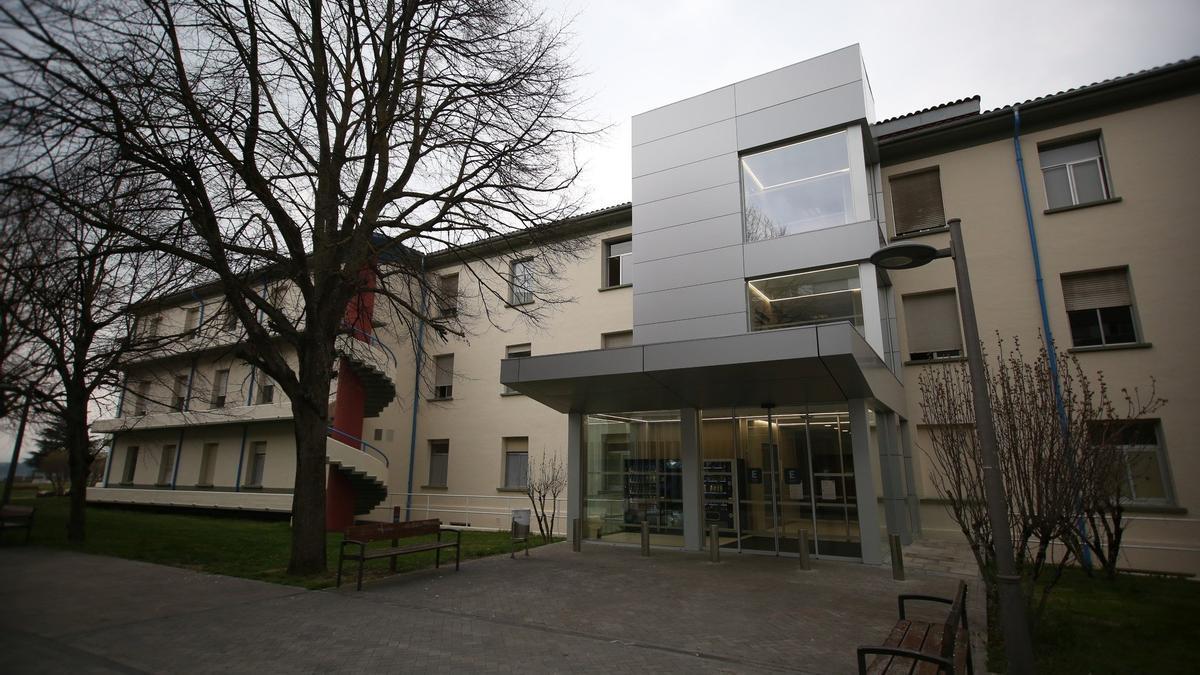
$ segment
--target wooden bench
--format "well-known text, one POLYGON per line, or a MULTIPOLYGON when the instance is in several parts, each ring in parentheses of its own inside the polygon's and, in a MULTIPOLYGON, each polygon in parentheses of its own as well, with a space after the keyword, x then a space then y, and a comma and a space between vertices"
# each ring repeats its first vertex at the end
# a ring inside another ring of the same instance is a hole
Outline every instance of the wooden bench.
POLYGON ((882 646, 860 646, 857 650, 859 675, 973 675, 973 670, 966 602, 967 586, 960 580, 954 599, 931 596, 902 594, 898 596, 899 619, 882 646), (932 623, 907 619, 905 601, 923 601, 947 604, 951 607, 944 623, 932 623), (868 665, 867 655, 876 655, 868 665))
POLYGON ((35 507, 6 505, 0 511, 0 538, 4 531, 20 529, 25 529, 25 543, 29 542, 32 530, 35 507))
POLYGON ((392 562, 392 570, 397 556, 427 551, 435 551, 435 567, 440 567, 440 550, 450 548, 455 548, 455 571, 459 569, 461 550, 461 531, 442 527, 439 519, 395 523, 376 523, 352 526, 346 529, 340 551, 336 583, 340 588, 344 560, 358 560, 357 591, 362 589, 363 568, 367 560, 389 558, 392 562), (427 535, 437 535, 436 541, 400 545, 401 539, 427 535), (378 541, 390 541, 390 547, 369 549, 368 544, 378 541), (442 541, 442 532, 455 533, 454 541, 442 541), (358 551, 346 552, 349 546, 358 546, 358 551))

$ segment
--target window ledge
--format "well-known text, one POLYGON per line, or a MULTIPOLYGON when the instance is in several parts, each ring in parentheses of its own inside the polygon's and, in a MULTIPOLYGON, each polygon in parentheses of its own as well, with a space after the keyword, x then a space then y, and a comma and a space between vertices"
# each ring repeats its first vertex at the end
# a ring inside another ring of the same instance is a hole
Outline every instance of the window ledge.
POLYGON ((510 391, 506 392, 502 391, 499 395, 503 397, 524 396, 524 394, 518 391, 510 391))
POLYGON ((1112 351, 1134 349, 1144 349, 1153 347, 1152 343, 1146 342, 1137 342, 1133 343, 1126 343, 1107 345, 1101 345, 1077 347, 1068 348, 1068 353, 1081 353, 1105 351, 1112 351))
POLYGON ((451 396, 449 397, 427 397, 427 401, 432 402, 440 402, 453 401, 455 397, 451 396))
POLYGON ((959 363, 967 361, 966 356, 960 356, 956 357, 950 357, 933 359, 917 360, 908 360, 903 362, 903 366, 912 366, 951 363, 959 363))
POLYGON ((263 485, 243 485, 241 489, 244 491, 263 491, 263 485))
POLYGON ((1164 504, 1159 505, 1153 504, 1131 504, 1124 504, 1124 512, 1134 514, 1151 514, 1174 515, 1188 515, 1188 508, 1164 504))
POLYGON ((506 302, 506 307, 513 308, 535 304, 533 300, 522 302, 506 302))
POLYGON ((944 227, 931 228, 898 234, 897 234, 892 237, 892 241, 917 238, 929 235, 949 232, 949 226, 942 226, 944 227))
POLYGON ((1064 212, 1091 207, 1121 202, 1122 198, 1118 196, 1100 200, 1066 206, 1050 208, 1043 211, 1044 215, 1049 215, 1064 212))
POLYGON ((496 487, 497 492, 514 493, 527 494, 527 488, 514 487, 496 487))
POLYGON ((422 485, 419 489, 428 490, 447 490, 449 486, 441 485, 422 485))
POLYGON ((602 292, 623 289, 632 287, 632 283, 626 283, 613 286, 600 287, 597 291, 602 292))

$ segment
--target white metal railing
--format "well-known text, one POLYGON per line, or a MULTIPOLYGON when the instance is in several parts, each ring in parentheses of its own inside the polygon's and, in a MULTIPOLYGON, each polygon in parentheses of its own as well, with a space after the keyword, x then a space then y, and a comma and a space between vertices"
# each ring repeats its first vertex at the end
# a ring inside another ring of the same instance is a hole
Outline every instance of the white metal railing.
MULTIPOLYGON (((390 507, 398 507, 403 512, 411 497, 408 517, 412 520, 439 518, 448 524, 457 523, 472 529, 509 530, 513 509, 532 509, 531 501, 525 494, 503 495, 485 495, 473 494, 388 492, 388 503, 390 507)), ((552 512, 555 517, 554 534, 565 536, 568 529, 566 509, 567 501, 564 494, 554 501, 552 512)))

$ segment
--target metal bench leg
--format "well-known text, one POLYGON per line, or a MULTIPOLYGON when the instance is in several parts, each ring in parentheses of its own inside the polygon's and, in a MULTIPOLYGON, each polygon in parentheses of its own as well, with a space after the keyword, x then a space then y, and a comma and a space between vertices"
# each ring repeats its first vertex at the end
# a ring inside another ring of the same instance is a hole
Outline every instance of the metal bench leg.
POLYGON ((459 570, 460 557, 461 551, 461 542, 456 543, 455 571, 459 570))
POLYGON ((436 549, 435 550, 435 568, 439 568, 440 566, 440 548, 436 549))
POLYGON ((362 591, 363 570, 365 563, 365 556, 361 558, 360 557, 359 562, 357 578, 357 590, 362 591))
POLYGON ((336 579, 336 587, 340 587, 342 579, 344 556, 339 555, 339 558, 336 579))

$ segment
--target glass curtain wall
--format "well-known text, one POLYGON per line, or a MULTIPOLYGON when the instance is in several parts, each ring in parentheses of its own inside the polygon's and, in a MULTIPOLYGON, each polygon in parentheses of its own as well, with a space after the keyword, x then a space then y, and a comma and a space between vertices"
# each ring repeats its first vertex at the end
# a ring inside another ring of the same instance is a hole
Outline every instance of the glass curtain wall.
MULTIPOLYGON (((848 410, 843 406, 790 407, 706 410, 701 413, 701 449, 704 531, 717 524, 722 549, 797 556, 802 530, 806 533, 811 555, 851 558, 861 558, 853 458, 848 410)), ((677 410, 588 415, 585 434, 584 538, 614 543, 639 544, 642 521, 648 523, 652 545, 682 547, 684 526, 680 420, 677 410)))
POLYGON ((678 410, 589 415, 586 420, 585 441, 586 470, 584 516, 584 538, 615 543, 639 544, 642 521, 648 524, 652 545, 683 547, 683 508, 680 421, 678 410))
POLYGON ((861 557, 852 448, 848 413, 844 407, 806 407, 773 408, 769 415, 762 409, 704 410, 701 433, 706 527, 718 523, 722 548, 751 552, 798 554, 801 530, 807 533, 809 552, 814 555, 853 558, 861 557))

